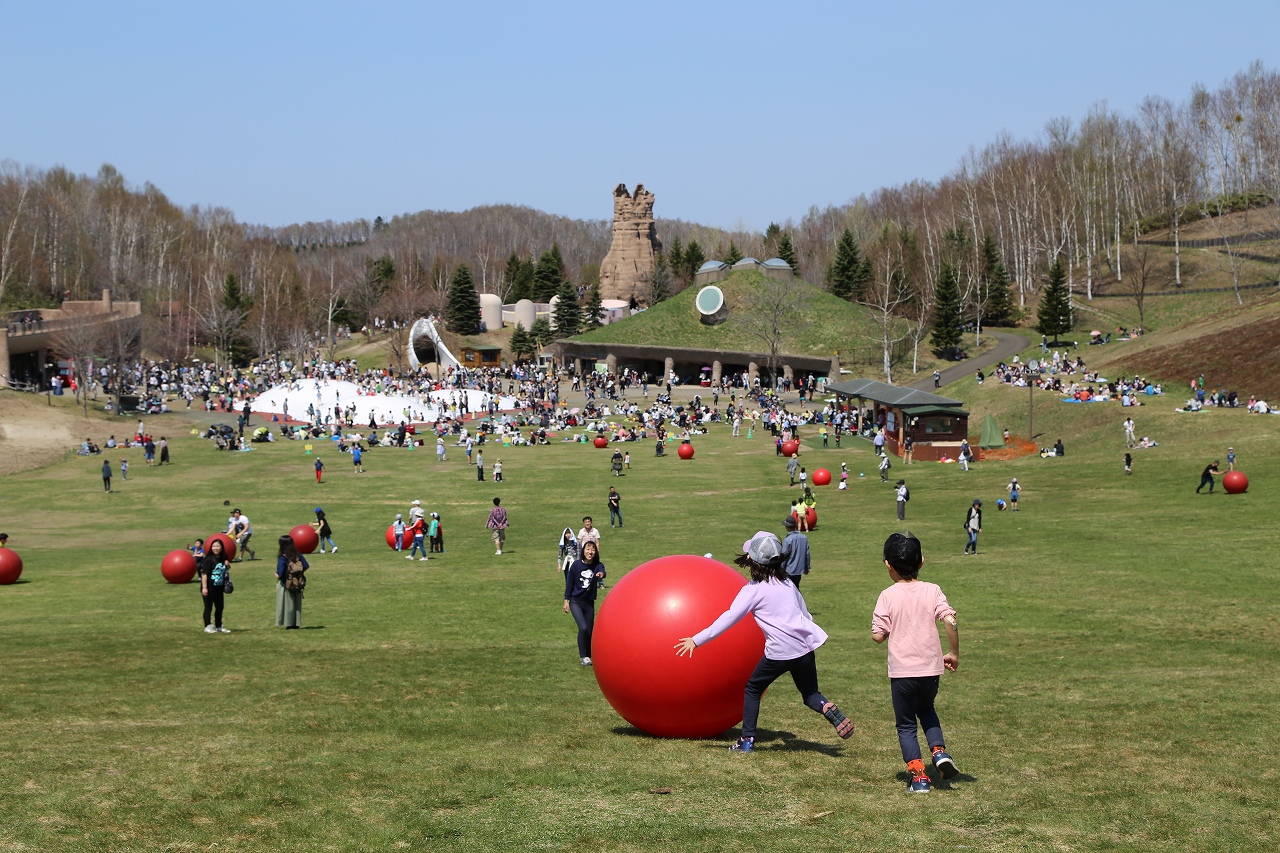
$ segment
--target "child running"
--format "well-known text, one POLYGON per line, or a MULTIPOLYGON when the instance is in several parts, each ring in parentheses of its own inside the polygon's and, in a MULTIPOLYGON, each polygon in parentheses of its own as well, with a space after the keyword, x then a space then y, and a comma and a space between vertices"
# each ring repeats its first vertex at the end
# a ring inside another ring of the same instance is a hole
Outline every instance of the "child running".
POLYGON ((923 563, 919 540, 909 533, 894 533, 885 541, 883 556, 890 577, 894 583, 880 594, 872 616, 872 639, 878 644, 888 641, 888 673, 891 684, 891 694, 901 752, 910 775, 909 790, 913 793, 928 793, 931 785, 921 755, 917 732, 917 719, 931 748, 933 765, 945 780, 959 775, 956 765, 948 753, 934 704, 943 670, 956 671, 958 666, 959 644, 956 614, 938 585, 918 580, 918 572, 923 563), (948 654, 942 655, 936 624, 939 619, 945 624, 949 648, 948 654))
POLYGON ((854 724, 818 690, 815 650, 827 641, 827 634, 813 622, 798 588, 788 580, 783 567, 782 548, 777 536, 762 531, 744 544, 744 552, 734 563, 749 570, 752 581, 741 589, 728 609, 708 627, 693 636, 681 639, 674 647, 678 656, 692 655, 695 648, 705 644, 726 631, 750 612, 765 636, 765 653, 745 686, 742 735, 729 750, 740 752, 753 752, 761 697, 766 688, 782 674, 789 672, 806 705, 827 718, 841 738, 848 739, 853 734, 854 724))

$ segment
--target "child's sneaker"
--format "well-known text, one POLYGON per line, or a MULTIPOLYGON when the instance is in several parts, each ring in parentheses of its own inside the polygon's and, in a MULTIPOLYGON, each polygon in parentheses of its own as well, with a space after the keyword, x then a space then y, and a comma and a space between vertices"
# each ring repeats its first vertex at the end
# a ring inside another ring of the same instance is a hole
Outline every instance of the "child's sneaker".
POLYGON ((730 751, 749 753, 754 751, 754 738, 739 738, 736 742, 729 747, 730 751))
POLYGON ((932 758, 934 765, 938 770, 944 779, 950 779, 960 774, 952 757, 943 749, 935 749, 932 754, 932 758))
POLYGON ((930 780, 926 774, 920 774, 913 777, 909 785, 909 791, 912 793, 929 793, 931 790, 930 780))
POLYGON ((823 706, 822 713, 835 728, 837 735, 843 739, 849 738, 853 733, 854 729, 854 725, 838 708, 834 702, 828 702, 823 706))

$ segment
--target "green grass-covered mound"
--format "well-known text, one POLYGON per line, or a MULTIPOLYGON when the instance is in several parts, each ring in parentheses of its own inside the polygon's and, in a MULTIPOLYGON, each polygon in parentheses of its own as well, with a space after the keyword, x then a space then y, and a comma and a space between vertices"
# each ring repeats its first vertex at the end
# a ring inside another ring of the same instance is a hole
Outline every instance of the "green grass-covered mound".
MULTIPOLYGON (((756 352, 767 350, 767 345, 752 329, 745 316, 759 313, 753 304, 768 289, 779 284, 756 271, 739 271, 717 284, 724 291, 729 319, 718 325, 704 325, 693 302, 701 287, 695 285, 639 314, 580 336, 573 340, 589 342, 666 346, 756 352)), ((845 301, 797 278, 791 285, 795 292, 794 308, 782 318, 782 352, 797 355, 829 356, 838 351, 865 360, 870 354, 867 342, 877 337, 874 320, 864 308, 845 301)))

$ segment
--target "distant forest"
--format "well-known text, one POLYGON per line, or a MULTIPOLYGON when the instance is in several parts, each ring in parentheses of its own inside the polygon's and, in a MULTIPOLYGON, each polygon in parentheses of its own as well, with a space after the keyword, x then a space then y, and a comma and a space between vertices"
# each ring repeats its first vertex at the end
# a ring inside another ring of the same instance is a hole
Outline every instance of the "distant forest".
MULTIPOLYGON (((1280 231, 1280 95, 1280 75, 1256 63, 1215 89, 1197 87, 1181 102, 1149 96, 1132 115, 1121 115, 1099 103, 1077 124, 1067 119, 1050 120, 1039 140, 998 139, 964 154, 953 172, 936 182, 914 181, 771 225, 765 232, 731 232, 678 220, 658 219, 670 278, 653 291, 655 299, 687 286, 702 259, 790 256, 806 280, 881 312, 926 323, 933 313, 939 280, 946 283, 949 312, 958 287, 961 316, 1001 321, 1025 308, 1041 288, 1051 264, 1061 261, 1074 297, 1090 299, 1099 280, 1124 279, 1129 248, 1153 232, 1175 247, 1185 224, 1256 206, 1267 231, 1280 231)), ((225 208, 178 208, 153 184, 132 185, 109 164, 90 176, 5 162, 0 168, 0 309, 7 311, 57 305, 62 298, 94 298, 108 286, 117 299, 143 302, 147 351, 166 357, 187 357, 195 346, 221 342, 241 360, 268 353, 298 351, 339 323, 357 329, 373 320, 400 321, 446 309, 450 284, 464 264, 478 291, 533 296, 552 287, 539 263, 588 298, 610 240, 610 222, 574 220, 515 205, 484 206, 461 212, 426 211, 392 218, 266 227, 241 223, 225 208)), ((1219 235, 1231 259, 1232 232, 1219 235)))

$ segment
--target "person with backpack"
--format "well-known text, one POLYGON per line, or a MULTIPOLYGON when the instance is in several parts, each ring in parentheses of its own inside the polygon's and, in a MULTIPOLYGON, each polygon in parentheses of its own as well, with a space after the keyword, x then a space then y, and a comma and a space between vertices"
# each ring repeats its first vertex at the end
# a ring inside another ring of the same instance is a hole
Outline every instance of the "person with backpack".
POLYGON ((964 553, 976 555, 978 537, 981 531, 982 514, 981 507, 983 502, 979 499, 975 499, 970 507, 966 512, 964 527, 968 537, 964 553))
POLYGON ((277 563, 276 625, 291 629, 300 629, 303 593, 306 583, 305 571, 310 567, 304 556, 299 553, 290 535, 282 535, 278 541, 279 549, 277 563))
POLYGON ((896 485, 896 496, 897 518, 900 522, 905 520, 905 505, 909 498, 909 490, 906 485, 904 480, 900 479, 896 485))

